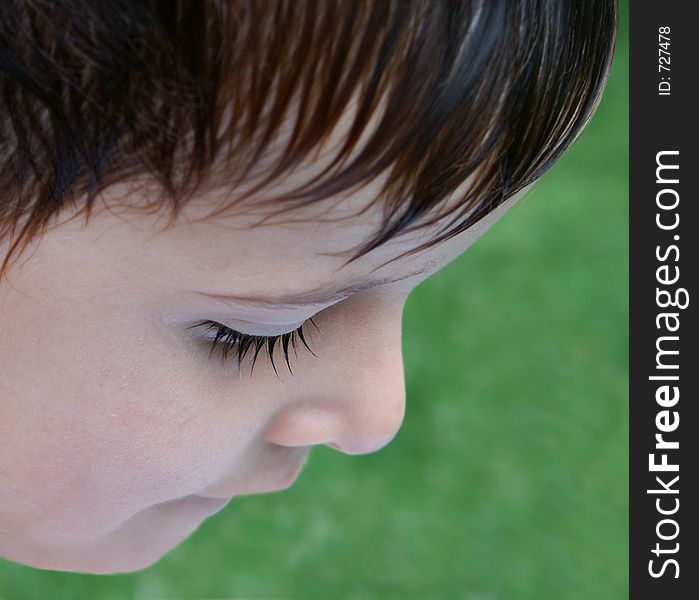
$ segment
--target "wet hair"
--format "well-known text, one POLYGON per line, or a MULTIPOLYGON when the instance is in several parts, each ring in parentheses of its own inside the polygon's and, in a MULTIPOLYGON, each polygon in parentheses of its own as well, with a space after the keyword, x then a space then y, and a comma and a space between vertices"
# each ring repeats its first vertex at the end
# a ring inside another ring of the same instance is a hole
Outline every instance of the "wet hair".
POLYGON ((597 107, 610 70, 618 20, 616 0, 228 0, 57 0, 4 0, 0 5, 0 238, 13 240, 0 270, 4 274, 10 257, 46 229, 55 215, 69 207, 87 219, 98 194, 111 184, 145 177, 157 184, 158 192, 145 208, 168 208, 172 219, 203 189, 237 189, 235 203, 250 198, 309 158, 326 139, 353 101, 356 110, 341 146, 325 170, 292 191, 262 200, 273 214, 336 196, 385 174, 383 186, 375 200, 383 203, 384 220, 377 234, 358 249, 355 259, 398 234, 450 216, 448 226, 422 249, 464 231, 511 196, 543 175, 579 135, 597 107), (439 209, 456 192, 458 201, 446 212, 439 209), (273 146, 285 130, 284 144, 273 146))

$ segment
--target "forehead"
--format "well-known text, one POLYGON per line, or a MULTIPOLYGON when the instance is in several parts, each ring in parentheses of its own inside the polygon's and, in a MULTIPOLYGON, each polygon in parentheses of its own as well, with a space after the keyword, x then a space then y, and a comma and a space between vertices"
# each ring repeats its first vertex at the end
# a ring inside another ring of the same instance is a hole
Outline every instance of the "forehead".
MULTIPOLYGON (((182 210, 174 222, 167 222, 168 216, 164 210, 157 215, 146 215, 141 211, 109 211, 110 215, 117 213, 119 221, 109 226, 115 247, 140 241, 144 263, 160 256, 183 274, 189 270, 221 277, 235 273, 236 284, 256 283, 267 278, 274 280, 282 269, 292 277, 295 273, 302 281, 311 278, 348 281, 358 274, 364 275, 426 240, 428 229, 395 238, 345 266, 357 247, 376 234, 383 220, 382 204, 373 200, 380 184, 374 183, 341 197, 320 201, 273 215, 283 204, 258 205, 253 203, 230 210, 223 214, 213 214, 222 200, 220 192, 209 192, 191 200, 182 210)), ((129 195, 121 184, 109 189, 105 196, 108 206, 120 206, 129 195)), ((408 268, 416 261, 400 260, 400 264, 408 268)), ((94 220, 100 221, 105 213, 98 211, 94 220)))
POLYGON ((114 242, 140 248, 137 264, 198 289, 202 287, 211 292, 231 293, 237 289, 273 296, 298 294, 315 287, 348 286, 371 279, 402 279, 420 271, 423 279, 455 258, 480 237, 522 194, 510 199, 469 229, 430 248, 407 254, 430 240, 447 222, 443 219, 433 224, 399 235, 348 264, 357 248, 375 235, 383 222, 383 205, 375 198, 383 183, 376 180, 351 193, 293 209, 271 218, 264 207, 252 204, 242 210, 211 216, 211 209, 221 199, 213 192, 187 204, 176 221, 164 228, 158 228, 157 220, 141 221, 142 217, 130 214, 125 217, 129 224, 127 236, 114 242), (133 235, 143 240, 134 244, 133 235))

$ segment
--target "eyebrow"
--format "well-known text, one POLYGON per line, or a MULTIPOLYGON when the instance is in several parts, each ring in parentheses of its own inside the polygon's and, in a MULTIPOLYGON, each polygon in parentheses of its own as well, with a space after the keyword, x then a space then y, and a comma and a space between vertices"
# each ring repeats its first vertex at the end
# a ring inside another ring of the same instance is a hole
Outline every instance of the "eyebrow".
POLYGON ((336 302, 344 299, 355 293, 378 287, 384 285, 399 282, 424 273, 430 270, 434 265, 430 264, 419 269, 397 278, 388 278, 374 279, 339 289, 332 289, 322 288, 291 294, 277 296, 261 295, 238 295, 198 292, 197 294, 205 297, 223 301, 267 307, 295 308, 336 302))

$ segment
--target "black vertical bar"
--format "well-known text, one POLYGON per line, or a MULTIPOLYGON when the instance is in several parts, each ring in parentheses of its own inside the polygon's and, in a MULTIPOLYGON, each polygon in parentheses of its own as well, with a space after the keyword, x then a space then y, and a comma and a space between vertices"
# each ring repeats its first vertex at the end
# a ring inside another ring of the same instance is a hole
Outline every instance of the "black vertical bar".
POLYGON ((696 514, 699 510, 697 478, 699 426, 697 421, 699 356, 696 305, 699 300, 696 284, 698 224, 696 218, 698 197, 695 182, 699 169, 697 157, 697 68, 699 30, 693 16, 695 5, 690 1, 635 2, 630 8, 630 473, 630 598, 671 600, 699 598, 699 543, 696 514))

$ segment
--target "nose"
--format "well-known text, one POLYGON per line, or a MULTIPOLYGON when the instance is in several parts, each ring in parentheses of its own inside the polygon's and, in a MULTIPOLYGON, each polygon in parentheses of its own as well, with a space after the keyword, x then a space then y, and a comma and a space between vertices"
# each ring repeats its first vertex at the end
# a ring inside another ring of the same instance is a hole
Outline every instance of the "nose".
POLYGON ((403 303, 395 304, 376 310, 376 303, 371 307, 340 310, 324 319, 311 347, 317 356, 305 361, 302 369, 295 368, 289 401, 272 416, 265 428, 264 438, 270 443, 289 447, 327 445, 350 455, 371 453, 383 448, 394 438, 402 423, 405 411, 405 387, 401 343, 401 324, 403 303))

